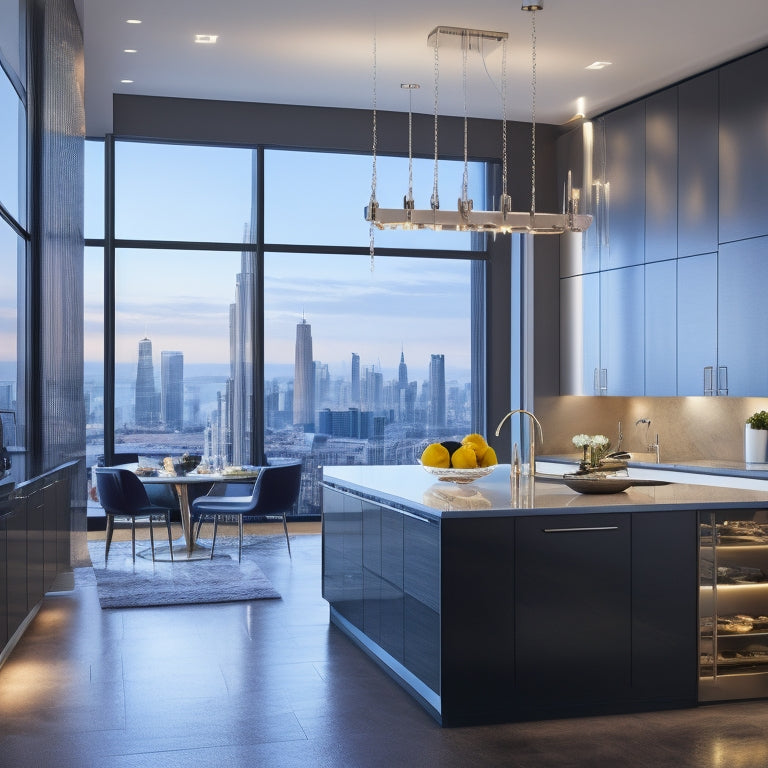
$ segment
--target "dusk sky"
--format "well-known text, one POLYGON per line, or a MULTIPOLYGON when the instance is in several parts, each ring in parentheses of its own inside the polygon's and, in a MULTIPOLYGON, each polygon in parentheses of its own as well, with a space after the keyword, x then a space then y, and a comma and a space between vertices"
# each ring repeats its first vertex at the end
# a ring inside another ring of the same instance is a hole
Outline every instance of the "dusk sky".
MULTIPOLYGON (((446 354, 447 376, 467 373, 470 359, 470 266, 468 261, 376 257, 372 272, 368 256, 268 253, 265 257, 265 358, 268 363, 293 363, 296 325, 304 315, 312 327, 315 359, 330 364, 332 374, 347 374, 352 351, 361 355, 361 365, 380 365, 386 376, 394 375, 402 347, 414 378, 425 376, 430 354, 446 354)), ((252 153, 249 149, 150 145, 118 142, 116 150, 117 182, 117 237, 144 239, 241 242, 250 214, 252 153)), ((117 252, 117 362, 136 362, 139 339, 149 336, 157 359, 161 350, 182 350, 188 363, 229 363, 229 304, 234 301, 235 276, 240 270, 240 253, 126 249, 117 252)), ((267 177, 265 237, 267 243, 368 246, 370 229, 362 214, 371 190, 371 156, 331 156, 320 153, 268 152, 265 161, 267 177)), ((101 251, 89 249, 86 272, 86 361, 103 357, 101 251)), ((102 237, 102 144, 86 143, 86 235, 102 237)), ((377 198, 382 207, 400 207, 409 182, 407 159, 378 158, 377 198)), ((467 248, 469 234, 376 231, 376 246, 467 248)), ((453 207, 461 191, 462 162, 442 163, 439 180, 442 207, 453 207)), ((414 160, 414 195, 417 207, 427 207, 433 180, 432 161, 414 160)))

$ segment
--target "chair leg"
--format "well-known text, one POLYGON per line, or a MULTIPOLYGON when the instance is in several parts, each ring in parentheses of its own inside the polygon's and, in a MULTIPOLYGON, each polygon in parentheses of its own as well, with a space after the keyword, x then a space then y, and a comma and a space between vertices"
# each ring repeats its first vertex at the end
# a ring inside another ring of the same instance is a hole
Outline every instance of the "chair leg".
POLYGON ((218 516, 214 514, 213 517, 214 521, 213 526, 213 534, 211 546, 210 558, 212 561, 214 554, 214 549, 216 540, 217 532, 218 520, 218 516))
POLYGON ((239 529, 239 539, 238 560, 239 564, 241 561, 242 554, 243 532, 243 514, 238 515, 239 529))
POLYGON ((132 545, 132 558, 135 563, 135 517, 132 517, 131 523, 132 545))
POLYGON ((290 543, 287 526, 286 513, 283 509, 283 525, 287 544, 288 548, 289 556, 292 560, 292 558, 290 543))
POLYGON ((152 561, 155 562, 155 551, 154 544, 153 525, 152 516, 150 513, 149 519, 150 533, 151 547, 152 557, 152 561))
POLYGON ((107 560, 108 556, 113 534, 114 528, 114 515, 107 513, 106 516, 105 547, 105 563, 107 560))
POLYGON ((170 510, 166 510, 166 515, 165 513, 167 530, 169 545, 169 549, 172 563, 174 559, 173 547, 172 532, 171 527, 170 510))

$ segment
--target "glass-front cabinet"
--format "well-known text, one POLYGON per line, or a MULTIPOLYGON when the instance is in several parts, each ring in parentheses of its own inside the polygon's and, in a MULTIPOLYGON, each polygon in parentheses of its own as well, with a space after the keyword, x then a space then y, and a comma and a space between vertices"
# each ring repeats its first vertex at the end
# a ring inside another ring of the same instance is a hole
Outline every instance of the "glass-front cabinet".
POLYGON ((756 510, 724 510, 701 512, 699 518, 699 610, 700 634, 699 701, 711 701, 768 696, 768 508, 756 510))

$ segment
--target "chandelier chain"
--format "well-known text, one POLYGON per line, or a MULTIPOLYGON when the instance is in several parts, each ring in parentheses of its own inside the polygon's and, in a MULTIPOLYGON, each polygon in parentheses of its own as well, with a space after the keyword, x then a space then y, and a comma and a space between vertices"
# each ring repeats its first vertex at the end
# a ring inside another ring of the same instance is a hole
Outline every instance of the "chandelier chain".
POLYGON ((502 200, 507 194, 507 89, 506 66, 507 42, 504 38, 502 45, 502 80, 501 84, 502 88, 502 200))
POLYGON ((434 50, 434 158, 433 181, 433 190, 431 200, 431 206, 433 210, 439 209, 438 180, 438 129, 439 85, 439 30, 435 33, 434 50))
POLYGON ((467 66, 467 61, 469 42, 466 40, 462 46, 462 69, 463 91, 463 157, 464 163, 462 185, 462 202, 466 203, 468 199, 468 128, 467 105, 467 87, 468 83, 467 66))
POLYGON ((535 23, 536 11, 535 9, 531 11, 532 64, 531 95, 531 114, 532 118, 531 129, 531 214, 535 216, 536 176, 536 27, 535 23))
POLYGON ((370 268, 372 272, 374 268, 375 232, 374 221, 375 217, 377 178, 377 57, 376 36, 374 33, 373 48, 373 66, 372 70, 373 88, 372 123, 372 166, 371 195, 369 207, 372 211, 369 233, 370 268))
POLYGON ((413 86, 409 86, 408 94, 409 94, 408 130, 408 152, 409 164, 408 187, 408 200, 409 202, 413 201, 413 163, 412 140, 412 100, 413 86))

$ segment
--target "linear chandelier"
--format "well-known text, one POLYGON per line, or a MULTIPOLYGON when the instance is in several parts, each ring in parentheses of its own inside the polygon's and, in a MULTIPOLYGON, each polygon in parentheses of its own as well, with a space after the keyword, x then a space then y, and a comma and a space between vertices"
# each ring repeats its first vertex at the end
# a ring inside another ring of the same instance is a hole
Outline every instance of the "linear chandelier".
MULTIPOLYGON (((428 44, 434 48, 435 93, 434 104, 434 176, 433 191, 428 209, 417 209, 413 201, 409 170, 409 188, 402 208, 381 208, 376 199, 376 83, 374 58, 373 161, 373 171, 370 202, 365 209, 365 217, 371 226, 371 250, 373 250, 373 229, 472 231, 491 233, 560 234, 567 232, 582 232, 588 229, 592 221, 592 215, 579 213, 579 190, 571 188, 571 177, 569 172, 562 213, 542 213, 536 211, 536 112, 536 36, 535 19, 536 11, 543 9, 543 2, 523 3, 521 10, 531 11, 532 69, 531 91, 532 95, 531 118, 531 210, 526 212, 513 211, 511 198, 507 191, 506 80, 506 53, 507 33, 452 27, 438 26, 428 35, 428 44), (468 51, 480 48, 484 41, 502 44, 502 189, 499 210, 475 210, 467 192, 468 166, 467 146, 466 71, 468 51), (438 191, 438 100, 439 54, 441 38, 459 42, 462 52, 464 101, 464 171, 461 195, 456 210, 440 210, 438 191)), ((409 169, 412 161, 411 130, 411 115, 409 106, 409 169)), ((403 84, 403 88, 413 88, 413 84, 403 84)))

